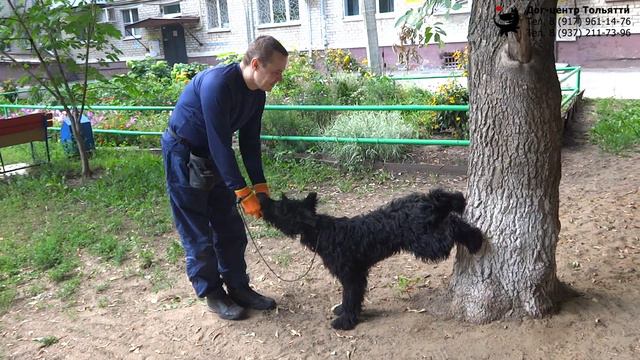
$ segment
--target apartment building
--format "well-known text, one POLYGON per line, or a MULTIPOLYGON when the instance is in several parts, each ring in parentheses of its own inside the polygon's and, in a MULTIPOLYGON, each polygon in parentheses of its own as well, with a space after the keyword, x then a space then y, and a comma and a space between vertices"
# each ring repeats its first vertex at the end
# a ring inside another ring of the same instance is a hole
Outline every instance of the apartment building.
MULTIPOLYGON (((264 34, 275 36, 290 50, 307 51, 334 48, 348 49, 358 57, 365 58, 367 39, 364 18, 364 0, 114 0, 98 0, 103 8, 100 21, 113 23, 121 32, 123 37, 115 40, 115 45, 124 52, 120 62, 109 67, 110 71, 124 71, 124 61, 148 56, 166 60, 170 63, 185 62, 215 63, 215 55, 227 52, 242 53, 253 39, 264 34)), ((557 24, 568 30, 556 38, 556 61, 582 65, 586 67, 640 67, 640 0, 558 0, 558 7, 580 9, 581 25, 557 24), (614 28, 627 28, 626 34, 613 36, 578 33, 569 30, 578 28, 585 29, 589 20, 595 18, 616 23, 614 28), (606 9, 628 9, 626 13, 609 14, 606 9)), ((422 63, 414 66, 418 68, 438 68, 454 65, 451 56, 452 52, 466 47, 472 0, 462 0, 462 7, 445 18, 443 14, 437 14, 447 34, 444 48, 431 44, 421 49, 422 63)), ((399 43, 398 31, 395 27, 396 20, 408 9, 419 5, 421 0, 375 0, 378 37, 383 66, 389 70, 397 67, 397 57, 392 48, 399 43)), ((0 76, 5 78, 10 76, 6 61, 0 67, 0 76)), ((12 51, 23 53, 22 60, 29 62, 28 50, 16 47, 12 51)), ((558 19, 568 15, 559 14, 558 19)))

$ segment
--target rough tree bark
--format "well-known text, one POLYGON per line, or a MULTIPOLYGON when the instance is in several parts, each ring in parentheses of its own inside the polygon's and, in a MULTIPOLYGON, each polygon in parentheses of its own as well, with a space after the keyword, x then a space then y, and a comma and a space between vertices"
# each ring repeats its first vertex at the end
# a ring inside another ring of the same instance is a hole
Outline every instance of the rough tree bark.
POLYGON ((367 37, 367 45, 366 49, 367 53, 367 57, 371 71, 376 75, 380 75, 382 71, 380 64, 380 56, 378 40, 378 32, 375 14, 376 14, 376 0, 364 0, 364 21, 367 37))
POLYGON ((547 13, 524 15, 525 7, 552 9, 556 7, 557 0, 533 0, 529 1, 473 1, 468 37, 470 49, 469 78, 470 102, 470 147, 467 217, 486 233, 487 242, 479 255, 470 255, 464 248, 457 251, 451 287, 454 313, 474 322, 486 322, 505 317, 526 316, 539 317, 552 311, 562 287, 557 278, 555 253, 560 225, 558 214, 562 125, 560 113, 561 91, 555 68, 554 47, 555 15, 547 13), (508 33, 508 37, 500 37, 493 20, 496 5, 502 5, 507 13, 513 4, 521 14, 518 34, 508 33))

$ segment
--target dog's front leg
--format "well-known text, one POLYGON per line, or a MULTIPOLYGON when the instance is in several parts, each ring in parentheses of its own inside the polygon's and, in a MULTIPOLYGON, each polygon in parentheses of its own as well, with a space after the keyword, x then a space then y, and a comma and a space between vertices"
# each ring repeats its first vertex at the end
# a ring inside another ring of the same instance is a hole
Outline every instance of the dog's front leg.
POLYGON ((360 314, 367 282, 366 273, 352 274, 339 278, 343 288, 342 304, 337 309, 339 308, 339 316, 330 323, 334 329, 347 330, 353 329, 358 324, 358 315, 360 314))

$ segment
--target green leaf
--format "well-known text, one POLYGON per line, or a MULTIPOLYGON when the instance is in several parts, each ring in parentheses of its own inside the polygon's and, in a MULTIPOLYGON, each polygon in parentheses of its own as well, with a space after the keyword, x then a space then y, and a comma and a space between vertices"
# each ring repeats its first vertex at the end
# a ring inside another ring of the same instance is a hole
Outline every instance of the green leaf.
POLYGON ((432 35, 433 37, 432 29, 431 27, 427 27, 425 31, 425 36, 424 34, 425 39, 424 41, 427 45, 431 39, 432 35))
POLYGON ((408 10, 407 12, 398 18, 394 26, 394 27, 398 27, 406 22, 412 10, 408 10))

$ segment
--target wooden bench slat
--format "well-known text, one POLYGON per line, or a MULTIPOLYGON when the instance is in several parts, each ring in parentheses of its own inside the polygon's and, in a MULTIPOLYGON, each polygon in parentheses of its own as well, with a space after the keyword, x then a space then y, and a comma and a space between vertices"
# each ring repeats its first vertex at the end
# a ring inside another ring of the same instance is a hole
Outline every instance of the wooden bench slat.
MULTIPOLYGON (((53 118, 50 113, 35 113, 13 118, 4 119, 0 119, 0 131, 5 128, 13 127, 17 125, 21 125, 32 124, 38 126, 42 126, 45 124, 45 120, 53 118)), ((50 122, 52 125, 52 120, 48 120, 46 122, 47 126, 50 122)))
POLYGON ((34 141, 45 141, 47 136, 45 128, 40 128, 7 135, 0 135, 0 148, 5 147, 21 144, 28 143, 34 141))

